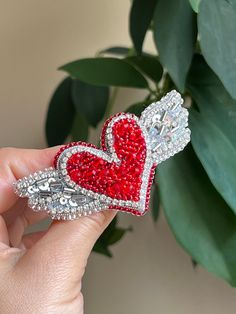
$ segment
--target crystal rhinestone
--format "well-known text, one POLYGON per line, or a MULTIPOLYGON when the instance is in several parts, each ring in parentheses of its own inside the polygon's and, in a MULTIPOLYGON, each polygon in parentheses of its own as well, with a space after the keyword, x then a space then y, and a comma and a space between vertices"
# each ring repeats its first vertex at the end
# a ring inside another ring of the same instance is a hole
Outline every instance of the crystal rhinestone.
POLYGON ((65 197, 61 197, 59 201, 61 205, 63 205, 67 204, 67 199, 65 197))
POLYGON ((150 144, 152 149, 156 148, 160 143, 161 145, 162 139, 158 134, 159 134, 159 133, 157 129, 153 127, 151 129, 150 127, 149 136, 150 144))

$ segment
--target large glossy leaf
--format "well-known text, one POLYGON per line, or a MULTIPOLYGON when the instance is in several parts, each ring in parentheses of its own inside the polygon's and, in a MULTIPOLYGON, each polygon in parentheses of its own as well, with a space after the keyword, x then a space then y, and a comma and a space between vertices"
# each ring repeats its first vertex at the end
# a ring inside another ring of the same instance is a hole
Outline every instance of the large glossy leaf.
POLYGON ((65 78, 56 89, 50 101, 47 114, 46 123, 46 135, 47 141, 49 146, 54 146, 63 143, 69 134, 71 130, 73 124, 75 113, 75 109, 72 102, 71 95, 71 85, 72 81, 71 78, 65 78))
POLYGON ((120 59, 112 58, 88 58, 86 59, 81 59, 67 64, 61 67, 60 69, 65 71, 71 75, 71 76, 87 83, 102 86, 121 86, 126 87, 147 88, 148 84, 146 80, 143 75, 127 62, 120 59))
POLYGON ((216 124, 217 124, 230 140, 236 147, 236 138, 235 134, 236 126, 236 102, 229 94, 225 89, 223 85, 218 78, 206 63, 203 57, 199 55, 195 55, 189 75, 187 83, 187 87, 197 104, 201 112, 203 112, 207 119, 211 119, 216 124))
POLYGON ((236 103, 225 90, 224 87, 215 74, 209 68, 201 56, 195 56, 188 80, 188 87, 194 98, 200 110, 200 115, 192 110, 191 118, 192 140, 193 145, 196 152, 211 180, 214 185, 219 192, 236 213, 236 124, 236 103))
POLYGON ((197 32, 196 29, 196 20, 195 15, 188 1, 182 0, 159 0, 156 7, 154 18, 154 38, 161 62, 168 72, 178 88, 182 91, 184 90, 186 77, 188 71, 191 63, 195 45, 197 32))
POLYGON ((152 19, 157 1, 158 0, 133 0, 131 9, 130 14, 129 23, 129 27, 130 35, 137 53, 140 54, 142 53, 142 48, 144 39, 147 31, 152 19))
POLYGON ((199 12, 199 5, 201 0, 189 0, 190 3, 194 11, 197 13, 199 12))
POLYGON ((77 113, 74 119, 73 126, 71 131, 72 141, 76 142, 79 141, 86 141, 88 137, 89 131, 89 126, 87 121, 81 114, 77 113))
POLYGON ((159 82, 162 77, 163 71, 163 69, 157 57, 147 56, 148 55, 145 55, 141 56, 136 56, 128 57, 127 56, 126 61, 130 63, 139 69, 142 73, 146 75, 151 79, 157 83, 159 82))
POLYGON ((235 86, 236 76, 236 42, 235 38, 236 30, 236 5, 234 1, 210 0, 205 1, 201 1, 199 9, 198 24, 200 40, 200 45, 207 62, 219 77, 227 89, 234 98, 236 98, 236 90, 235 86))
POLYGON ((191 113, 190 125, 192 132, 191 138, 194 149, 208 174, 213 184, 229 205, 234 211, 236 214, 236 147, 232 145, 232 144, 217 125, 213 123, 208 119, 205 118, 204 115, 192 110, 191 113))
POLYGON ((162 205, 169 224, 177 240, 191 255, 195 261, 203 266, 211 272, 225 279, 232 285, 236 285, 236 217, 221 197, 213 187, 190 145, 184 151, 178 154, 159 166, 159 180, 162 205))
POLYGON ((84 116, 89 123, 90 124, 95 127, 98 123, 104 116, 109 98, 109 88, 105 86, 97 86, 85 83, 77 79, 78 80, 73 80, 72 85, 72 99, 76 109, 78 113, 84 116))

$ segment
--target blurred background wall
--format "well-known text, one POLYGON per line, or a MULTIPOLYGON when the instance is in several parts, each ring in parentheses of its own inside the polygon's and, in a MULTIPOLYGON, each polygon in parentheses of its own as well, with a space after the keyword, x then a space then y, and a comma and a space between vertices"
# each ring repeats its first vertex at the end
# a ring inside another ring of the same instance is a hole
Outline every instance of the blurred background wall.
MULTIPOLYGON (((114 45, 130 45, 128 33, 128 24, 129 0, 101 0, 97 1, 87 0, 59 0, 55 1, 39 0, 0 1, 0 146, 12 146, 30 148, 45 148, 44 127, 45 116, 49 98, 56 85, 64 74, 56 70, 60 65, 81 57, 93 56, 99 49, 114 45)), ((112 248, 115 258, 111 259, 92 253, 84 280, 83 289, 85 298, 86 314, 198 314, 232 314, 236 312, 236 291, 220 280, 199 267, 194 271, 190 259, 177 244, 162 215, 155 226, 149 214, 142 218, 137 218, 122 214, 119 221, 124 226, 132 224, 134 231, 130 233, 119 243, 112 248)), ((123 89, 119 92, 114 113, 139 99, 143 92, 137 90, 123 89)), ((151 38, 147 38, 145 45, 150 52, 154 49, 151 38)))

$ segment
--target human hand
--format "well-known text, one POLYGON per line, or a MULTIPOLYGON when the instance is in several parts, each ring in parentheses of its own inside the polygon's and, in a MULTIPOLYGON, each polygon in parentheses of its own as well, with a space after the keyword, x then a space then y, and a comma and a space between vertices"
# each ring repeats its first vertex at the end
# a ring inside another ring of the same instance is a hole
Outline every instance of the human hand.
POLYGON ((59 147, 41 150, 27 150, 8 148, 0 148, 0 314, 22 313, 26 314, 49 313, 83 313, 83 297, 81 293, 81 282, 90 252, 97 239, 115 216, 115 211, 106 211, 87 217, 82 217, 78 220, 53 222, 48 231, 24 235, 25 228, 45 218, 47 214, 40 212, 36 213, 27 207, 27 201, 16 196, 12 188, 12 183, 21 178, 41 169, 51 166, 52 160, 59 147))

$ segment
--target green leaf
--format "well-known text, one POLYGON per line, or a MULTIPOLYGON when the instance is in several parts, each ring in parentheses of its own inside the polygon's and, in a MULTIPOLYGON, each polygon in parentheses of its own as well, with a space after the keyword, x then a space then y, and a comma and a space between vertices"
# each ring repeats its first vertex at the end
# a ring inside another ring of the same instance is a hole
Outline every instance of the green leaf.
POLYGON ((217 125, 213 123, 208 119, 205 118, 203 114, 200 114, 194 110, 191 110, 191 116, 190 125, 192 133, 191 137, 193 146, 196 153, 214 186, 233 210, 236 214, 236 149, 217 125))
POLYGON ((225 279, 232 285, 236 285, 236 217, 211 184, 204 170, 195 155, 190 145, 183 151, 159 166, 159 178, 161 198, 162 205, 169 224, 177 240, 190 254, 195 261, 203 266, 209 271, 225 279))
POLYGON ((117 217, 116 216, 105 230, 96 243, 93 249, 94 251, 112 258, 112 255, 109 249, 109 247, 117 242, 122 239, 124 235, 127 231, 131 231, 131 228, 125 228, 117 227, 117 223, 118 223, 117 217))
POLYGON ((148 2, 145 0, 133 0, 131 9, 130 14, 129 23, 129 27, 130 35, 137 53, 140 54, 142 53, 142 48, 144 39, 147 31, 151 22, 156 4, 157 0, 149 0, 148 2))
POLYGON ((204 56, 210 66, 215 72, 221 80, 233 98, 236 98, 236 90, 235 86, 236 76, 236 42, 235 38, 236 30, 236 5, 233 1, 211 0, 201 1, 198 16, 198 22, 200 45, 204 56))
POLYGON ((219 79, 209 67, 206 63, 204 59, 201 55, 195 55, 189 75, 187 83, 187 87, 192 95, 200 110, 205 116, 219 126, 223 132, 233 144, 236 147, 236 139, 235 135, 236 125, 236 101, 232 99, 228 92, 227 92, 222 84, 219 79))
POLYGON ((85 83, 77 79, 78 80, 73 80, 72 85, 72 96, 73 102, 78 113, 79 113, 85 117, 89 124, 95 127, 102 119, 104 116, 109 98, 109 87, 97 86, 85 83))
POLYGON ((188 88, 197 104, 200 111, 200 116, 192 111, 191 117, 192 141, 195 150, 211 180, 217 190, 236 213, 236 179, 235 175, 236 163, 236 138, 235 134, 236 126, 236 101, 232 99, 216 75, 212 71, 201 56, 196 55, 194 59, 188 80, 188 88))
POLYGON ((136 67, 139 70, 145 75, 146 75, 151 79, 157 83, 159 82, 162 77, 163 73, 163 69, 157 57, 155 57, 143 55, 144 56, 137 56, 127 57, 125 60, 136 67))
POLYGON ((120 241, 125 234, 127 230, 128 229, 120 228, 116 228, 111 234, 108 240, 108 244, 111 245, 115 244, 116 242, 120 241))
POLYGON ((158 184, 154 184, 153 186, 152 193, 152 201, 151 206, 152 210, 151 214, 152 212, 152 217, 155 223, 157 221, 159 216, 160 210, 160 200, 159 189, 157 185, 158 184))
POLYGON ((196 21, 195 15, 188 1, 184 0, 159 0, 156 7, 154 18, 154 39, 162 65, 166 68, 177 87, 183 92, 184 90, 186 78, 192 59, 197 34, 196 21))
POLYGON ((90 84, 102 86, 121 86, 126 87, 147 88, 148 84, 146 80, 141 73, 136 70, 133 66, 123 60, 114 58, 88 58, 86 59, 81 59, 67 64, 61 67, 60 69, 67 72, 73 77, 90 84))
POLYGON ((105 230, 100 238, 101 238, 104 243, 108 243, 110 237, 115 229, 116 229, 118 222, 117 215, 108 226, 105 230))
POLYGON ((105 53, 117 55, 125 56, 129 53, 130 49, 131 48, 120 46, 113 46, 115 47, 110 47, 105 49, 99 52, 101 53, 105 53))
POLYGON ((71 133, 72 137, 72 141, 76 142, 79 141, 86 141, 88 137, 89 131, 89 126, 87 121, 81 114, 77 113, 73 123, 73 125, 71 133))
POLYGON ((45 129, 46 133, 47 142, 49 146, 53 146, 58 145, 63 143, 68 136, 71 130, 74 121, 75 109, 72 102, 71 95, 71 78, 65 78, 59 85, 56 89, 50 101, 47 114, 46 123, 45 129))
POLYGON ((132 105, 129 107, 128 108, 126 111, 127 112, 132 113, 138 116, 139 117, 140 117, 142 112, 146 107, 147 105, 143 102, 139 102, 137 103, 136 103, 132 105))
POLYGON ((189 1, 191 5, 193 10, 197 13, 199 12, 199 5, 201 0, 189 0, 189 1))
POLYGON ((99 253, 106 256, 111 258, 112 256, 112 254, 108 247, 104 244, 98 240, 94 246, 93 249, 94 252, 99 253))

